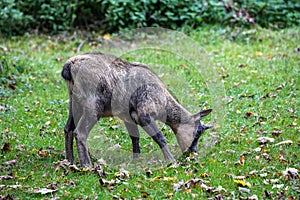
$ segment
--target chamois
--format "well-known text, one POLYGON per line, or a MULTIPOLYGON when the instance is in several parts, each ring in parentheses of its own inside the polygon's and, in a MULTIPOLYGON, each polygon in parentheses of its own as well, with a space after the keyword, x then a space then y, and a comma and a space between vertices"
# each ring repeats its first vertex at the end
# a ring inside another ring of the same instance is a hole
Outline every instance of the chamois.
POLYGON ((144 131, 152 137, 155 142, 159 145, 166 160, 176 161, 167 146, 167 143, 162 133, 155 123, 155 119, 161 121, 169 126, 175 134, 178 143, 183 154, 185 151, 196 152, 200 135, 207 129, 212 127, 200 122, 200 119, 211 113, 212 109, 202 110, 195 114, 191 114, 181 105, 176 100, 168 91, 156 74, 145 64, 126 62, 115 56, 101 53, 87 53, 70 58, 64 65, 61 75, 66 81, 68 87, 69 97, 69 116, 64 130, 65 134, 65 148, 66 158, 70 163, 74 163, 73 147, 73 141, 75 136, 79 160, 81 166, 90 166, 91 162, 86 143, 90 131, 100 118, 116 116, 123 120, 132 141, 133 153, 134 159, 140 154, 139 135, 138 125, 142 127, 144 131))

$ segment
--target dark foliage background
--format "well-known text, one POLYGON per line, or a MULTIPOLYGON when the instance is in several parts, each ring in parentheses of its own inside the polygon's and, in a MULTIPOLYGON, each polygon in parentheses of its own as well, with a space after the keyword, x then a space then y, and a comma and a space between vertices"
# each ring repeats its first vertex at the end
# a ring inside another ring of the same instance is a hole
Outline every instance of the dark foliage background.
POLYGON ((5 35, 19 35, 28 32, 38 32, 55 33, 80 28, 87 30, 101 30, 104 32, 116 32, 125 29, 150 26, 157 26, 174 29, 185 27, 195 28, 204 24, 217 24, 235 26, 249 26, 256 24, 265 27, 281 28, 300 25, 300 1, 296 0, 225 0, 221 1, 215 0, 123 0, 67 0, 63 1, 57 0, 2 0, 0 3, 0 32, 5 35))

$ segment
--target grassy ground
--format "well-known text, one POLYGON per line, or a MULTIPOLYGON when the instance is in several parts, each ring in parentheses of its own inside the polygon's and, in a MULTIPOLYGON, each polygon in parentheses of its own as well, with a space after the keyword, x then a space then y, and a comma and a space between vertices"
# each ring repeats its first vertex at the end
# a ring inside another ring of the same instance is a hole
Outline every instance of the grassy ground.
MULTIPOLYGON (((199 145, 200 153, 181 160, 178 152, 179 165, 155 164, 146 166, 141 163, 133 164, 130 160, 124 165, 115 165, 109 161, 110 146, 130 156, 131 142, 118 118, 101 120, 91 133, 89 142, 94 163, 98 163, 98 167, 93 170, 79 169, 64 162, 64 149, 63 128, 67 118, 68 96, 65 84, 60 75, 63 63, 70 57, 77 54, 77 49, 85 38, 81 52, 99 50, 104 39, 97 34, 84 37, 75 34, 51 37, 45 36, 27 36, 0 40, 0 68, 1 72, 0 99, 0 131, 1 135, 0 174, 0 197, 11 197, 16 199, 51 198, 71 199, 102 198, 147 198, 151 199, 170 198, 178 199, 223 197, 229 199, 265 198, 276 199, 285 198, 298 199, 300 189, 299 175, 300 153, 299 99, 300 91, 300 29, 288 29, 277 31, 257 29, 243 31, 233 40, 236 30, 225 29, 213 27, 195 31, 189 34, 205 50, 212 61, 219 79, 224 85, 226 97, 221 97, 225 108, 214 112, 222 112, 225 117, 221 126, 207 133, 199 145), (262 136, 275 141, 258 142, 262 136), (101 138, 98 145, 97 136, 101 138)), ((188 61, 169 52, 155 51, 138 51, 122 57, 131 61, 137 60, 150 64, 168 86, 169 90, 190 110, 195 112, 204 107, 211 107, 214 102, 212 91, 205 83, 205 77, 195 71, 188 61)), ((144 157, 160 155, 157 145, 143 133, 141 144, 144 157)), ((168 128, 161 124, 173 152, 177 152, 176 140, 168 128)))

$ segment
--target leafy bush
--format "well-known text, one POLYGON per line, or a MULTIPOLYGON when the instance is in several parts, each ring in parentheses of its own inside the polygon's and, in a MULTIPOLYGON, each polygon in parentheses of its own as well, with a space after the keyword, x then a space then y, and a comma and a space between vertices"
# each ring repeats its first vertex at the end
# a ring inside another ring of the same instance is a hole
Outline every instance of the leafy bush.
POLYGON ((0 22, 0 31, 1 33, 5 33, 20 34, 23 30, 28 28, 29 23, 33 20, 31 16, 25 15, 24 14, 15 1, 16 0, 4 0, 0 1, 0 17, 1 15, 0 22))
POLYGON ((261 1, 249 0, 237 0, 236 2, 239 7, 247 11, 250 15, 254 17, 256 23, 264 27, 274 26, 280 28, 287 27, 295 25, 300 25, 300 1, 296 0, 271 0, 267 1, 259 0, 261 1))
POLYGON ((175 29, 185 25, 195 26, 201 22, 201 18, 200 13, 202 6, 199 2, 195 1, 185 0, 159 0, 145 0, 136 2, 128 0, 119 1, 103 0, 103 5, 107 7, 105 15, 108 20, 109 29, 113 31, 125 28, 133 28, 149 26, 160 26, 175 29))
POLYGON ((127 0, 68 0, 64 1, 56 0, 38 0, 34 1, 26 0, 2 0, 0 3, 0 33, 9 34, 20 34, 32 30, 55 33, 76 28, 83 28, 89 30, 102 30, 108 32, 115 32, 124 29, 130 29, 139 27, 154 26, 159 26, 167 28, 176 29, 183 27, 197 27, 205 23, 238 26, 248 26, 255 24, 266 27, 285 27, 289 26, 300 25, 300 2, 297 0, 272 0, 268 1, 262 0, 225 0, 221 1, 217 0, 144 0, 137 1, 127 0))
POLYGON ((74 25, 73 23, 76 17, 74 13, 76 10, 76 4, 72 3, 72 1, 49 0, 45 0, 29 1, 19 1, 19 6, 26 15, 30 15, 34 19, 31 23, 31 27, 42 31, 51 32, 56 32, 70 29, 74 25))

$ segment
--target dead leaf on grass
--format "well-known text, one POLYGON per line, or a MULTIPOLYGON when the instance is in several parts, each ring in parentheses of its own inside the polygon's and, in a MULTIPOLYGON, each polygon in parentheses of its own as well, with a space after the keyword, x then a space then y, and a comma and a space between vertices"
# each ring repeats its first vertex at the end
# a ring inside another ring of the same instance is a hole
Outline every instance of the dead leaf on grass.
POLYGON ((276 140, 274 138, 266 137, 260 137, 256 139, 259 144, 263 144, 270 143, 274 142, 276 140))
POLYGON ((251 190, 247 188, 242 187, 238 187, 238 190, 241 192, 245 193, 250 194, 250 192, 251 190))
POLYGON ((244 165, 245 161, 245 156, 241 156, 239 160, 239 164, 242 165, 244 165))
POLYGON ((289 140, 285 140, 285 141, 280 142, 276 144, 275 145, 275 146, 284 145, 288 145, 293 144, 293 141, 289 140))
POLYGON ((96 175, 97 173, 99 177, 102 177, 106 175, 106 172, 100 167, 102 166, 96 166, 94 169, 94 170, 96 173, 96 175))
POLYGON ((48 194, 56 192, 58 189, 52 189, 44 188, 40 188, 42 189, 37 189, 32 192, 34 193, 38 193, 44 195, 44 194, 48 194))
POLYGON ((282 131, 278 130, 274 130, 272 133, 272 135, 277 137, 281 135, 282 133, 282 131))
POLYGON ((13 179, 13 176, 5 175, 4 176, 0 176, 0 181, 4 180, 8 180, 13 179))
POLYGON ((264 197, 269 198, 273 197, 272 196, 271 192, 269 192, 269 191, 265 189, 264 192, 264 197))
POLYGON ((2 150, 2 151, 6 152, 11 150, 10 146, 10 142, 5 142, 3 147, 2 150))
POLYGON ((14 199, 13 195, 9 194, 5 194, 7 195, 0 195, 0 199, 3 200, 13 200, 14 199))
POLYGON ((249 175, 254 175, 258 173, 258 171, 257 170, 253 170, 249 172, 249 175))
POLYGON ((243 180, 235 180, 233 181, 239 185, 239 186, 248 187, 250 188, 251 186, 251 184, 243 180))
POLYGON ((173 181, 177 180, 177 177, 167 177, 157 176, 153 178, 152 181, 173 181))
POLYGON ((244 116, 244 118, 248 119, 249 117, 253 116, 257 118, 260 116, 256 113, 250 112, 252 111, 247 111, 244 116))
POLYGON ((178 183, 174 183, 173 185, 173 189, 175 192, 179 190, 183 187, 184 183, 183 179, 182 181, 181 179, 178 183))
POLYGON ((11 160, 3 162, 3 165, 7 165, 14 166, 15 165, 17 161, 15 160, 11 160))
POLYGON ((247 200, 258 200, 258 199, 257 195, 254 195, 247 197, 247 200))
POLYGON ((157 176, 153 178, 152 181, 157 181, 162 179, 162 176, 157 176))
POLYGON ((272 186, 272 189, 276 189, 274 188, 279 189, 280 189, 284 187, 284 184, 276 184, 272 186))
POLYGON ((122 179, 126 178, 128 178, 132 175, 131 174, 129 171, 122 169, 121 170, 115 173, 116 178, 122 179))
POLYGON ((148 168, 145 169, 146 175, 149 179, 152 174, 152 171, 148 168))
POLYGON ((299 177, 298 170, 299 169, 293 168, 287 168, 286 170, 282 171, 282 175, 289 178, 290 179, 295 179, 299 177))
POLYGON ((142 192, 141 195, 142 198, 148 198, 150 194, 146 192, 142 192))
POLYGON ((49 151, 43 150, 41 147, 38 152, 38 155, 41 157, 48 157, 49 153, 47 152, 49 151))
POLYGON ((165 197, 168 199, 173 197, 175 195, 172 193, 168 193, 168 195, 167 193, 165 197))
POLYGON ((66 160, 59 161, 54 163, 56 167, 55 170, 56 171, 60 170, 61 168, 66 169, 70 166, 70 162, 69 161, 65 159, 66 160))
POLYGON ((109 181, 105 179, 101 178, 99 180, 101 186, 105 186, 108 187, 109 190, 113 190, 115 185, 117 182, 117 181, 113 179, 109 181))
POLYGON ((268 174, 267 173, 263 173, 258 175, 263 178, 268 176, 268 174))

